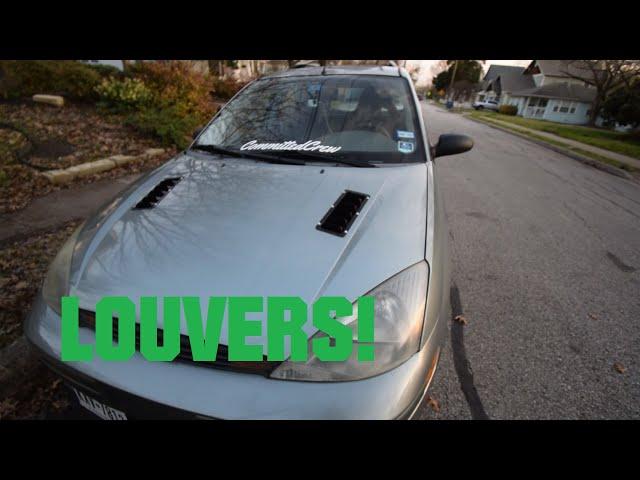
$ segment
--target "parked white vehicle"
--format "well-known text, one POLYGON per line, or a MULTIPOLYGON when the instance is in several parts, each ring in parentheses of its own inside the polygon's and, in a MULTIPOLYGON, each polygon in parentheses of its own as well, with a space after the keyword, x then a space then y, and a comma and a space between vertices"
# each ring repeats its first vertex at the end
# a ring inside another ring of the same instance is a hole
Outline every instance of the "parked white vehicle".
POLYGON ((486 101, 478 101, 473 103, 472 107, 476 110, 488 109, 489 110, 498 111, 499 107, 497 101, 493 100, 488 100, 486 101))

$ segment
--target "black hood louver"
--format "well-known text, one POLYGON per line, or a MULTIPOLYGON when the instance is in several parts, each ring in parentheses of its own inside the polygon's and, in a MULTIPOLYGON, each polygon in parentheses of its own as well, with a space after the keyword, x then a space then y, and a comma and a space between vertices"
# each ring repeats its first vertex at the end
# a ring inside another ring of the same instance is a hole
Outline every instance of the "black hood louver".
POLYGON ((352 191, 346 190, 337 200, 317 225, 316 228, 321 231, 342 237, 346 235, 348 231, 369 198, 369 195, 352 191))
POLYGON ((156 206, 183 177, 171 177, 163 180, 149 193, 135 205, 134 209, 150 209, 156 206))

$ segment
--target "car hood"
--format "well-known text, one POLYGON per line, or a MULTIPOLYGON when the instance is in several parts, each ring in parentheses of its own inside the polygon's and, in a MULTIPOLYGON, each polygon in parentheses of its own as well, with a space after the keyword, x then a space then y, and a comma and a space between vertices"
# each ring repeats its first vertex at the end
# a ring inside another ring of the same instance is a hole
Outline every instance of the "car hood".
MULTIPOLYGON (((127 296, 138 304, 140 296, 199 296, 205 313, 208 296, 298 296, 310 303, 322 295, 339 295, 354 300, 394 274, 424 258, 426 218, 426 165, 420 164, 375 168, 358 168, 321 165, 280 165, 190 153, 179 156, 137 182, 88 220, 78 238, 70 275, 70 295, 78 295, 81 308, 93 310, 97 301, 104 296, 127 296), (328 234, 315 228, 332 204, 347 189, 371 195, 345 237, 328 234), (183 177, 153 209, 132 209, 135 205, 166 177, 183 177)), ((220 336, 221 344, 227 344, 226 325, 220 336)), ((308 322, 308 335, 314 334, 315 328, 308 322)))

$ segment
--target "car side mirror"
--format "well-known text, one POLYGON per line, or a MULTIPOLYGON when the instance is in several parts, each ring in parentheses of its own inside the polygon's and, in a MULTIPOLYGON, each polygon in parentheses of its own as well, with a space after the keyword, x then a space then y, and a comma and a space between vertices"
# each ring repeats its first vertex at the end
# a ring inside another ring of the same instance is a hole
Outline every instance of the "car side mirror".
POLYGON ((435 145, 434 152, 434 157, 439 157, 463 153, 470 150, 474 144, 473 140, 469 136, 454 134, 444 134, 439 137, 438 143, 435 145))
POLYGON ((197 136, 201 133, 204 127, 199 127, 193 132, 192 137, 195 140, 197 136))

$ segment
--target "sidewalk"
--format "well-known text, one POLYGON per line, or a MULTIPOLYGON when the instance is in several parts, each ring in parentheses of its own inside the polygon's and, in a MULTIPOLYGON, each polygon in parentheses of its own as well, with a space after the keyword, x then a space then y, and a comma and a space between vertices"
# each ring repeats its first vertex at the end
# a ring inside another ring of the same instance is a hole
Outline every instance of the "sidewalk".
POLYGON ((0 215, 0 244, 15 240, 23 236, 51 228, 64 223, 73 219, 86 218, 98 208, 137 179, 142 174, 134 174, 122 178, 105 180, 65 190, 60 190, 45 196, 36 199, 24 209, 16 212, 0 215))
POLYGON ((635 168, 640 169, 640 160, 635 158, 611 151, 600 148, 570 139, 546 132, 491 118, 492 119, 483 119, 489 122, 504 126, 506 128, 510 128, 541 137, 543 137, 555 142, 559 142, 575 148, 617 161, 635 168))

